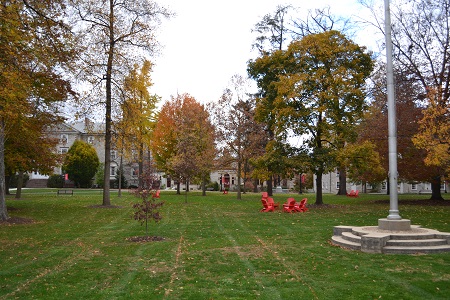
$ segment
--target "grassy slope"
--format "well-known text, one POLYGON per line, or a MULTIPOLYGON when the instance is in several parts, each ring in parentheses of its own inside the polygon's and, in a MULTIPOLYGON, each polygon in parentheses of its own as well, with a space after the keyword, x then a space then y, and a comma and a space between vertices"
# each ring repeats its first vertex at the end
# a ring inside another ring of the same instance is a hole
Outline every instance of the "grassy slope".
MULTIPOLYGON (((323 202, 336 205, 332 208, 312 208, 309 212, 300 214, 260 213, 260 194, 246 194, 243 200, 235 200, 236 194, 224 195, 210 192, 206 198, 191 192, 188 197, 188 204, 184 204, 184 195, 163 192, 161 197, 165 202, 162 223, 149 225, 151 234, 166 237, 165 242, 135 243, 127 241, 128 237, 144 234, 144 228, 131 218, 131 203, 138 200, 125 192, 122 198, 113 198, 112 203, 122 207, 109 209, 89 207, 101 203, 101 191, 76 191, 74 196, 56 196, 56 192, 45 190, 25 190, 22 200, 7 200, 10 215, 34 219, 34 224, 0 225, 0 299, 21 298, 62 299, 271 299, 448 299, 450 292, 450 253, 427 255, 391 255, 369 254, 344 250, 329 244, 334 225, 376 225, 377 219, 387 217, 389 204, 372 201, 389 198, 383 195, 363 195, 357 199, 326 195, 323 202)), ((403 205, 400 200, 400 215, 424 227, 450 232, 450 206, 403 205)), ((287 195, 275 195, 275 201, 285 202, 287 195)), ((409 197, 425 199, 430 196, 401 196, 401 199, 409 197)), ((313 195, 308 195, 309 203, 314 202, 313 195)))

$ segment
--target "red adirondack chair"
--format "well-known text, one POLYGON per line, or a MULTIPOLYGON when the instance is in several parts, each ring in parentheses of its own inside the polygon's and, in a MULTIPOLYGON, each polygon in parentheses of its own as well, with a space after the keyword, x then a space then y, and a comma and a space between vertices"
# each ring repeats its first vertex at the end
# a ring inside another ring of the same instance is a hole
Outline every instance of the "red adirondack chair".
POLYGON ((160 190, 157 190, 156 193, 153 194, 153 198, 160 198, 160 190))
POLYGON ((275 203, 273 198, 269 197, 267 197, 267 201, 268 205, 271 205, 275 208, 273 209, 278 209, 280 205, 280 203, 275 203))
POLYGON ((262 192, 262 199, 266 199, 266 201, 268 197, 268 193, 266 192, 262 192))
POLYGON ((350 193, 345 194, 349 197, 359 197, 359 191, 357 190, 353 191, 355 190, 351 190, 350 193))
POLYGON ((300 212, 304 212, 308 211, 308 210, 307 206, 306 208, 307 198, 305 198, 300 201, 301 202, 296 202, 294 206, 295 211, 300 212))
POLYGON ((261 200, 263 207, 261 210, 261 212, 273 212, 274 210, 274 209, 273 205, 271 205, 266 201, 268 200, 262 199, 261 200))
POLYGON ((283 211, 286 212, 295 212, 294 205, 295 207, 295 199, 293 198, 288 198, 286 203, 284 204, 283 205, 283 211))

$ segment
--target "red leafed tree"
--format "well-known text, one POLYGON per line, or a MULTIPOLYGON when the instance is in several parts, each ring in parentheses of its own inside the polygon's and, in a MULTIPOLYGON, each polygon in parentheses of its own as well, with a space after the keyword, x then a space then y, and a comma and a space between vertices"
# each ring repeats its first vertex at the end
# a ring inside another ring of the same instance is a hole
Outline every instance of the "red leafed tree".
MULTIPOLYGON (((412 138, 418 131, 423 109, 420 104, 423 97, 418 86, 408 75, 397 70, 396 75, 395 87, 397 118, 397 139, 398 165, 399 179, 405 181, 424 181, 431 182, 436 174, 436 168, 425 165, 424 160, 426 153, 425 151, 417 148, 413 143, 412 138)), ((370 110, 360 128, 359 137, 362 140, 368 140, 375 144, 383 166, 388 171, 388 135, 387 96, 385 86, 384 68, 382 66, 373 78, 374 82, 372 93, 373 100, 370 110)))
POLYGON ((143 166, 143 171, 140 175, 140 179, 141 183, 138 188, 134 193, 134 195, 142 200, 140 203, 133 204, 134 213, 132 217, 143 225, 145 224, 145 230, 146 234, 144 238, 149 239, 148 230, 149 221, 153 220, 156 224, 161 221, 162 217, 159 210, 165 203, 155 196, 155 190, 153 190, 153 187, 158 180, 156 175, 156 171, 152 163, 148 162, 143 166))

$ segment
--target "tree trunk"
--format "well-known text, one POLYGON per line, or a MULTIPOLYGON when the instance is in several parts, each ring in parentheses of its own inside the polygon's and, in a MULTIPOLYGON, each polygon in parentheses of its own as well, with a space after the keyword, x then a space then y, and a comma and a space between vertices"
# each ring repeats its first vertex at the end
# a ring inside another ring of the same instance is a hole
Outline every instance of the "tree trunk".
POLYGON ((23 183, 23 179, 24 175, 23 171, 19 171, 18 174, 17 187, 16 192, 15 199, 21 199, 21 194, 23 183))
POLYGON ((237 199, 240 200, 241 200, 242 196, 241 198, 241 163, 239 159, 238 163, 237 174, 237 199))
POLYGON ((187 196, 189 188, 189 182, 186 178, 186 182, 185 197, 185 203, 187 203, 187 196))
POLYGON ((339 189, 337 195, 344 195, 344 197, 347 193, 346 186, 347 186, 346 181, 346 172, 345 168, 340 168, 338 169, 339 173, 339 189))
POLYGON ((7 213, 6 201, 5 186, 5 166, 4 161, 5 139, 5 134, 4 121, 0 119, 0 220, 4 221, 8 219, 9 217, 7 213))
POLYGON ((433 178, 433 179, 431 182, 431 188, 432 192, 430 200, 444 200, 444 198, 442 197, 440 189, 441 185, 441 177, 439 174, 437 177, 433 178))
POLYGON ((269 196, 273 196, 273 183, 272 178, 271 176, 269 180, 267 180, 267 191, 269 196))
POLYGON ((258 192, 258 179, 255 178, 253 181, 253 192, 256 193, 258 192))
POLYGON ((10 195, 10 184, 11 176, 7 175, 6 177, 5 175, 5 193, 6 195, 10 195))
POLYGON ((114 11, 113 9, 114 5, 114 1, 110 0, 109 3, 110 7, 109 22, 109 44, 107 65, 106 80, 106 101, 105 124, 105 155, 104 182, 103 197, 103 201, 102 205, 107 206, 111 205, 110 198, 110 167, 111 163, 110 159, 111 143, 111 123, 112 101, 112 69, 114 50, 114 11))
POLYGON ((322 179, 323 171, 319 169, 316 175, 316 200, 315 204, 317 205, 321 205, 323 204, 322 189, 322 179))
POLYGON ((119 199, 121 197, 122 183, 123 167, 123 157, 121 153, 120 159, 119 174, 120 172, 119 179, 118 184, 119 182, 118 191, 118 195, 119 199))
POLYGON ((202 178, 202 196, 206 196, 206 184, 207 180, 206 179, 206 175, 203 175, 202 178))

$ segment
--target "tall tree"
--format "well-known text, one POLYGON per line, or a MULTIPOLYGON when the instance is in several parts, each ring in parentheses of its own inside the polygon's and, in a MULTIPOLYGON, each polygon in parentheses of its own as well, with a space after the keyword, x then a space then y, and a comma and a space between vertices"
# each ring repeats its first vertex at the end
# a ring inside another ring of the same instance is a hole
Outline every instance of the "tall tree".
MULTIPOLYGON (((162 17, 170 17, 169 12, 152 1, 142 0, 126 0, 122 1, 106 0, 99 1, 95 0, 69 0, 73 7, 81 23, 78 27, 83 38, 85 48, 83 52, 82 65, 80 75, 88 81, 96 92, 102 92, 101 85, 102 80, 105 80, 105 99, 97 95, 98 102, 104 104, 105 138, 105 169, 104 173, 105 183, 103 191, 103 205, 110 205, 110 175, 113 108, 114 104, 113 99, 120 99, 120 89, 127 70, 132 69, 132 65, 141 60, 140 54, 153 54, 156 46, 155 31, 162 17)), ((89 94, 89 103, 94 95, 89 94)))
MULTIPOLYGON (((432 181, 436 174, 437 168, 425 165, 424 160, 426 152, 414 145, 412 137, 418 134, 419 130, 419 123, 422 118, 423 107, 422 103, 424 98, 421 87, 411 74, 404 72, 400 69, 396 68, 394 74, 396 78, 395 83, 397 127, 397 139, 398 165, 399 179, 403 181, 432 181)), ((388 155, 388 122, 386 80, 385 75, 386 74, 384 65, 381 65, 372 76, 371 101, 370 108, 363 121, 358 128, 359 140, 364 141, 368 140, 375 145, 383 166, 387 171, 389 166, 388 155)))
MULTIPOLYGON (((432 89, 439 93, 436 98, 440 107, 446 107, 450 100, 450 5, 449 0, 395 0, 391 5, 392 36, 394 63, 400 69, 412 75, 412 79, 421 85, 423 95, 432 89)), ((441 199, 440 188, 441 174, 437 171, 431 182, 432 186, 432 198, 441 199)), ((384 32, 383 23, 378 18, 377 8, 370 5, 369 1, 360 1, 372 10, 374 18, 373 24, 379 28, 380 32, 384 32)), ((431 149, 430 146, 423 149, 431 149)))
MULTIPOLYGON (((322 33, 330 30, 337 29, 349 33, 353 24, 350 19, 343 18, 332 15, 329 7, 313 10, 309 10, 305 20, 299 19, 288 19, 289 13, 293 8, 292 6, 278 6, 273 14, 269 14, 263 17, 261 21, 255 25, 254 31, 258 33, 254 47, 258 49, 260 54, 259 58, 255 60, 250 60, 248 64, 248 70, 249 76, 257 82, 258 92, 255 96, 257 120, 265 124, 267 133, 267 151, 272 152, 261 156, 258 162, 258 166, 267 166, 267 172, 261 172, 267 174, 268 178, 267 185, 269 195, 272 195, 272 178, 278 172, 274 168, 280 169, 281 164, 272 159, 273 154, 280 158, 280 152, 276 153, 274 150, 284 151, 288 146, 280 147, 284 140, 275 135, 273 104, 277 95, 275 86, 277 81, 283 70, 279 60, 282 58, 285 45, 290 41, 300 39, 311 34, 322 33)), ((343 167, 340 173, 340 179, 343 184, 340 193, 345 195, 345 170, 343 167)))
POLYGON ((322 33, 309 35, 299 41, 291 43, 284 57, 284 74, 279 77, 274 113, 279 130, 286 133, 289 129, 296 135, 300 136, 307 135, 305 142, 309 146, 311 154, 311 164, 316 175, 316 204, 323 204, 322 193, 322 174, 336 166, 335 152, 340 150, 344 142, 352 137, 355 124, 361 120, 365 105, 365 81, 372 71, 373 63, 370 55, 366 53, 365 48, 357 45, 337 31, 330 31, 322 33))
MULTIPOLYGON (((72 35, 70 28, 65 22, 65 1, 42 1, 32 0, 26 1, 14 0, 6 1, 0 1, 0 145, 0 221, 8 218, 5 201, 5 142, 9 140, 10 146, 14 144, 13 140, 20 137, 15 133, 15 129, 23 129, 24 121, 42 117, 42 120, 52 120, 47 126, 57 121, 59 112, 58 107, 53 103, 66 99, 71 88, 64 75, 74 55, 72 35), (56 118, 49 118, 49 116, 56 116, 56 118)), ((30 143, 41 137, 43 126, 29 127, 25 130, 31 130, 35 133, 29 132, 29 136, 34 138, 30 143)))
MULTIPOLYGON (((157 169, 164 171, 165 174, 173 178, 177 178, 169 162, 169 160, 176 151, 177 139, 176 126, 177 110, 176 103, 172 98, 172 101, 168 101, 164 103, 158 115, 157 121, 152 136, 152 141, 150 147, 157 169)), ((177 193, 179 193, 179 183, 177 186, 177 193)))
POLYGON ((156 105, 159 99, 156 95, 150 95, 149 88, 153 85, 150 78, 151 66, 151 62, 146 59, 140 68, 136 64, 125 79, 123 91, 124 102, 121 104, 122 110, 122 118, 116 123, 116 130, 117 138, 115 143, 127 159, 134 159, 134 152, 137 152, 137 157, 139 173, 139 182, 138 186, 142 189, 143 181, 142 175, 144 167, 145 153, 149 148, 151 139, 152 128, 155 126, 156 111, 156 105))
MULTIPOLYGON (((231 78, 230 87, 225 90, 222 96, 213 108, 213 116, 217 134, 218 146, 224 151, 230 154, 229 159, 225 163, 228 165, 236 166, 237 180, 237 199, 241 199, 241 193, 242 175, 245 169, 245 164, 249 161, 251 154, 255 152, 254 148, 260 146, 258 143, 264 135, 263 127, 254 120, 254 108, 248 94, 249 82, 239 75, 235 75, 231 78)), ((227 157, 223 154, 222 157, 227 157)))
MULTIPOLYGON (((423 162, 428 166, 433 167, 437 169, 436 174, 450 177, 450 102, 445 107, 442 102, 438 97, 442 96, 442 92, 431 89, 428 94, 429 103, 427 108, 423 112, 423 117, 418 123, 419 128, 418 132, 413 138, 413 142, 418 148, 426 150, 426 155, 423 162)), ((431 182, 437 185, 439 182, 439 187, 432 188, 432 199, 444 199, 440 195, 434 194, 438 189, 440 192, 440 182, 433 180, 431 182)))
POLYGON ((199 103, 191 96, 187 94, 183 94, 173 98, 171 102, 165 104, 160 112, 158 121, 154 131, 153 140, 151 147, 157 165, 175 178, 186 181, 186 193, 189 182, 195 177, 204 178, 211 171, 216 154, 215 147, 215 143, 214 128, 209 119, 209 115, 204 106, 199 103))
MULTIPOLYGON (((289 11, 293 6, 283 6, 279 5, 273 14, 268 14, 263 17, 261 21, 256 24, 254 30, 258 35, 253 46, 260 52, 260 58, 256 60, 249 60, 247 72, 248 70, 249 77, 256 81, 258 87, 258 91, 254 96, 256 103, 256 120, 265 125, 266 139, 264 146, 275 143, 276 138, 272 110, 273 106, 273 102, 276 96, 276 92, 274 89, 274 84, 278 79, 279 69, 272 59, 273 56, 277 57, 275 53, 281 53, 286 44, 285 42, 290 36, 289 23, 287 19, 289 11)), ((269 163, 270 156, 265 155, 261 155, 258 162, 259 168, 259 175, 265 174, 264 178, 267 182, 267 191, 270 196, 273 192, 273 177, 275 173, 274 165, 269 163), (263 165, 267 170, 262 170, 263 165)))

